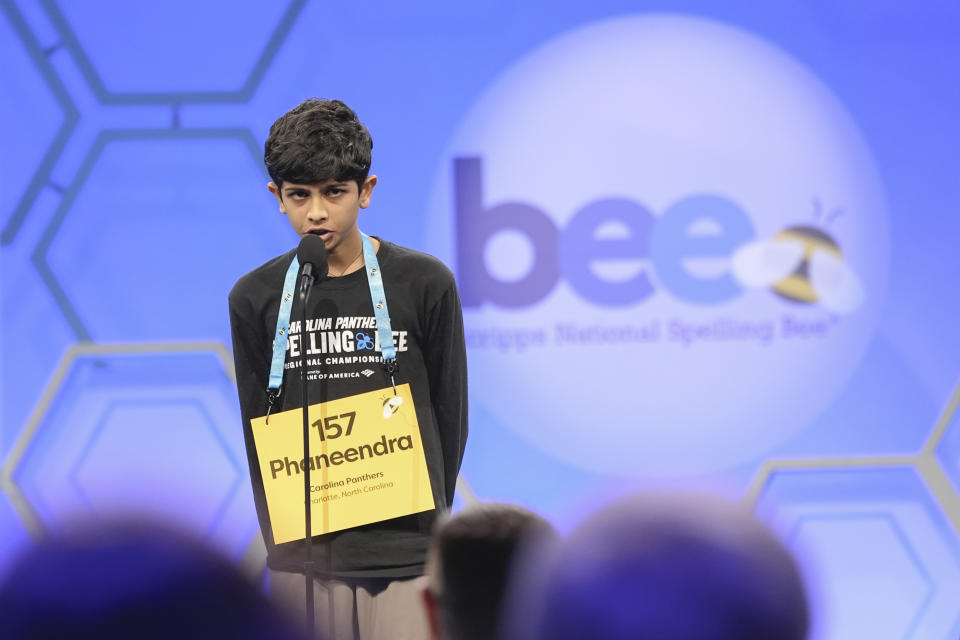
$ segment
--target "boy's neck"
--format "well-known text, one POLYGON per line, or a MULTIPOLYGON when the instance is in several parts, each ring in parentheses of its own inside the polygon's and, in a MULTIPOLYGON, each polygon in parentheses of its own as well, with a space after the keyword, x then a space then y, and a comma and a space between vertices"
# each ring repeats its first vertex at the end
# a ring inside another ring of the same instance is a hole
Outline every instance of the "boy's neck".
MULTIPOLYGON (((328 277, 338 277, 347 275, 364 267, 362 236, 358 232, 355 237, 339 245, 336 250, 327 255, 328 271, 328 277)), ((380 244, 376 238, 371 238, 374 250, 378 252, 380 244)))

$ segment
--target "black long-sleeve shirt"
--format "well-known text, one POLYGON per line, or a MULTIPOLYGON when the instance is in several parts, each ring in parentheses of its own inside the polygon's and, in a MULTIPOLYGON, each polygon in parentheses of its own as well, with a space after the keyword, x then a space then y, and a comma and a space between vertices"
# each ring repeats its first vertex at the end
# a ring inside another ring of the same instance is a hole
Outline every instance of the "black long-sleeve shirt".
MULTIPOLYGON (((438 511, 451 507, 467 435, 467 372, 461 307, 452 272, 438 260, 427 255, 381 240, 378 254, 392 329, 399 333, 396 384, 410 383, 436 509, 314 537, 313 556, 317 567, 324 567, 328 547, 334 575, 345 577, 403 577, 421 574, 430 533, 438 511)), ((229 303, 236 376, 250 475, 258 517, 268 553, 268 567, 284 571, 303 572, 303 541, 274 544, 250 421, 267 413, 267 387, 283 279, 296 251, 288 252, 243 276, 230 292, 229 303)), ((368 325, 375 317, 364 268, 347 275, 317 282, 311 294, 307 317, 324 325, 330 318, 330 332, 357 330, 336 328, 340 325, 368 325)), ((391 382, 379 363, 362 362, 352 340, 317 340, 329 346, 319 365, 307 367, 325 375, 324 400, 332 400, 387 387, 391 382)), ((285 370, 280 402, 273 412, 302 407, 299 367, 285 370)), ((319 401, 320 381, 310 381, 310 403, 319 401)), ((295 298, 290 320, 301 319, 300 302, 295 298)))

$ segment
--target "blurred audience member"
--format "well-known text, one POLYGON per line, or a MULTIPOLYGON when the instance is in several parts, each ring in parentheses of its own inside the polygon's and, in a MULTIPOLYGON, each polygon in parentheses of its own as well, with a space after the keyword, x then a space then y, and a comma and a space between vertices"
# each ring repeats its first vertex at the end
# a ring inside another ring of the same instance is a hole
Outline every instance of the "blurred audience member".
POLYGON ((292 630, 292 624, 227 560, 190 537, 155 524, 141 523, 119 523, 53 535, 28 548, 12 565, 0 584, 0 633, 5 640, 46 640, 66 637, 75 640, 123 638, 155 639, 166 638, 207 640, 213 638, 280 640, 300 638, 292 630))
POLYGON ((596 513, 554 548, 532 553, 518 561, 509 592, 504 637, 517 640, 804 640, 808 630, 808 610, 804 588, 795 560, 770 530, 742 505, 711 498, 682 495, 641 495, 622 500, 596 513))
POLYGON ((433 638, 437 640, 490 640, 496 637, 501 600, 510 574, 511 563, 521 546, 555 539, 555 531, 548 521, 532 512, 517 506, 495 503, 483 503, 466 508, 438 522, 427 558, 425 586, 423 596, 433 638))

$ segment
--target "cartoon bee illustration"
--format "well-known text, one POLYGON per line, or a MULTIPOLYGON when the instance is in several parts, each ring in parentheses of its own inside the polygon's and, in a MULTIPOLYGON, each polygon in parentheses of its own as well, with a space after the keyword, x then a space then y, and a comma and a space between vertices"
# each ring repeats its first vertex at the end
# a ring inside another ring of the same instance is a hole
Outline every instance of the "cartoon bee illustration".
POLYGON ((383 410, 382 414, 384 419, 389 419, 393 414, 397 412, 400 406, 403 402, 403 398, 399 396, 391 396, 383 401, 383 410))
MULTIPOLYGON (((858 276, 845 264, 840 246, 822 227, 801 224, 786 228, 767 240, 748 243, 733 253, 731 266, 734 277, 747 288, 769 287, 776 294, 785 299, 802 304, 818 304, 836 313, 850 313, 861 306, 864 296, 863 286, 858 276)), ((824 226, 841 215, 838 209, 826 216, 821 215, 822 210, 819 201, 814 200, 814 219, 824 218, 824 226)))

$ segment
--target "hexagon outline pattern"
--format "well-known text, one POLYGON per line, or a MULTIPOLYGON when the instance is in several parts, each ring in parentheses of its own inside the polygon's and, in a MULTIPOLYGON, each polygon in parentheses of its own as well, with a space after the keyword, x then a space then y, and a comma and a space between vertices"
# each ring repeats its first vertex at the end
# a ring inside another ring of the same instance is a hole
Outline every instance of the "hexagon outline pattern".
POLYGON ((958 384, 937 421, 920 453, 906 455, 825 457, 769 459, 764 462, 747 489, 743 500, 748 506, 755 507, 761 494, 777 471, 791 470, 798 471, 813 471, 829 469, 882 468, 895 467, 912 467, 918 472, 937 504, 960 536, 960 499, 934 453, 960 404, 960 384, 958 384))
POLYGON ((798 517, 790 533, 785 537, 789 540, 794 540, 803 524, 815 520, 825 520, 834 521, 874 519, 883 521, 889 527, 926 586, 926 590, 922 601, 914 613, 903 636, 905 639, 910 638, 933 599, 938 589, 915 551, 903 529, 889 513, 879 511, 871 512, 832 513, 828 514, 803 514, 798 517))
MULTIPOLYGON (((922 486, 930 492, 932 507, 939 508, 942 514, 952 526, 956 534, 960 534, 960 499, 944 469, 935 455, 935 451, 960 406, 960 384, 958 384, 930 433, 921 451, 915 454, 896 456, 870 456, 828 457, 793 459, 772 459, 765 461, 751 483, 743 499, 744 503, 752 508, 756 508, 759 498, 779 471, 810 472, 833 470, 908 468, 914 470, 919 477, 922 486)), ((909 629, 915 628, 922 618, 923 611, 933 596, 934 589, 915 614, 909 629)), ((918 559, 911 552, 911 559, 916 563, 918 559)), ((895 532, 903 533, 901 529, 895 528, 895 532)), ((905 539, 901 534, 901 542, 905 539)), ((960 624, 959 616, 956 624, 960 624)))
MULTIPOLYGON (((244 478, 243 467, 236 459, 213 420, 202 404, 192 397, 166 398, 160 402, 151 398, 151 404, 178 405, 191 406, 202 416, 203 422, 235 472, 233 481, 211 518, 207 533, 213 531, 239 489, 244 478)), ((79 472, 84 460, 90 453, 102 434, 111 414, 124 407, 139 407, 143 404, 126 399, 121 401, 110 401, 70 469, 69 476, 74 480, 78 492, 94 514, 98 511, 93 502, 84 489, 83 485, 79 480, 79 472)))
POLYGON ((307 0, 292 0, 286 8, 263 50, 258 56, 242 87, 232 91, 138 92, 118 92, 107 89, 68 21, 57 5, 55 0, 41 0, 41 4, 52 22, 61 34, 65 46, 72 54, 82 74, 102 105, 133 105, 156 104, 248 102, 255 92, 305 4, 307 0))
POLYGON ((73 133, 79 120, 79 112, 48 58, 51 51, 44 51, 23 16, 13 2, 3 1, 0 8, 7 17, 35 65, 40 75, 52 93, 63 114, 63 120, 22 195, 0 233, 0 247, 12 243, 43 188, 48 183, 55 164, 73 133))
POLYGON ((57 367, 28 422, 0 470, 0 489, 6 492, 29 533, 35 537, 41 535, 45 529, 43 522, 15 481, 14 476, 25 453, 50 408, 66 377, 78 358, 103 355, 213 352, 219 359, 228 378, 235 383, 233 359, 228 349, 221 342, 133 344, 100 345, 87 342, 73 345, 66 352, 57 367))
MULTIPOLYGON (((207 138, 222 139, 236 138, 244 145, 259 165, 260 153, 257 143, 249 129, 242 127, 225 128, 198 128, 176 129, 161 128, 139 129, 107 129, 98 134, 82 163, 74 179, 66 190, 50 221, 44 230, 31 256, 34 266, 79 341, 94 340, 47 261, 47 254, 58 232, 104 149, 113 142, 131 140, 186 140, 207 138)), ((264 177, 267 172, 261 167, 264 177)))

